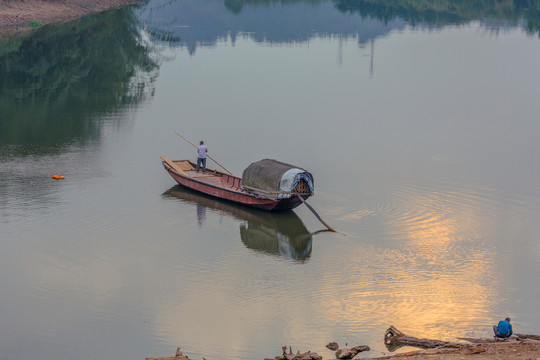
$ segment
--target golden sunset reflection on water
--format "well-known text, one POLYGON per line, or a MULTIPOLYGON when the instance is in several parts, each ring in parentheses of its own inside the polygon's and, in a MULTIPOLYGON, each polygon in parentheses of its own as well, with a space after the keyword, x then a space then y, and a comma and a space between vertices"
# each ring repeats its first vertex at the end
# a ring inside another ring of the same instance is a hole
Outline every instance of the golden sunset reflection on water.
MULTIPOLYGON (((358 275, 351 278, 350 288, 355 289, 347 300, 340 299, 330 312, 341 308, 344 316, 358 318, 358 326, 369 321, 373 314, 384 314, 384 322, 415 336, 432 338, 451 339, 479 330, 472 328, 465 330, 458 325, 464 318, 469 323, 483 324, 493 305, 492 299, 498 290, 493 263, 493 251, 483 243, 482 237, 488 237, 492 231, 494 219, 486 219, 485 212, 486 194, 475 194, 473 188, 461 189, 461 193, 450 191, 446 193, 424 193, 420 187, 398 189, 396 205, 384 207, 377 205, 396 247, 389 249, 370 249, 357 256, 369 260, 370 268, 360 261, 355 264, 352 273, 358 275), (477 202, 476 197, 485 198, 477 202)), ((360 218, 367 216, 377 216, 377 210, 360 210, 348 218, 360 218)))

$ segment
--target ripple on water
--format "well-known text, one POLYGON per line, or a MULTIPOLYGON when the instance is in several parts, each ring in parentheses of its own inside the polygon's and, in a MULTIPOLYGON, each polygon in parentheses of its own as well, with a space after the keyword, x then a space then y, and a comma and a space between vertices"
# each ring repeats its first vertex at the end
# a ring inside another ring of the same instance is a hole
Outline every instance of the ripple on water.
POLYGON ((444 182, 416 183, 401 183, 388 192, 378 195, 371 194, 367 199, 358 202, 356 210, 342 217, 349 222, 345 225, 354 227, 346 230, 350 233, 374 233, 384 228, 388 236, 399 238, 413 232, 420 236, 429 237, 431 231, 440 237, 446 231, 451 231, 447 235, 462 238, 477 238, 481 236, 483 227, 492 226, 502 213, 510 208, 514 211, 522 213, 527 213, 531 211, 527 198, 519 194, 484 186, 444 182))

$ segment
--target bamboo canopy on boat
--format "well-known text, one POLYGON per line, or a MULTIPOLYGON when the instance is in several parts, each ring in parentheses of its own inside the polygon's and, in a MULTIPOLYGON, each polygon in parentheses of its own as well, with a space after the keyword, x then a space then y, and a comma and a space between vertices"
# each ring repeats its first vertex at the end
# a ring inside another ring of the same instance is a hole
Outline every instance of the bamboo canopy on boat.
POLYGON ((313 177, 311 173, 299 167, 271 159, 264 159, 251 164, 243 171, 242 178, 242 187, 251 193, 261 198, 276 199, 289 198, 296 195, 293 190, 299 185, 296 189, 303 193, 308 193, 313 195, 314 189, 313 177))

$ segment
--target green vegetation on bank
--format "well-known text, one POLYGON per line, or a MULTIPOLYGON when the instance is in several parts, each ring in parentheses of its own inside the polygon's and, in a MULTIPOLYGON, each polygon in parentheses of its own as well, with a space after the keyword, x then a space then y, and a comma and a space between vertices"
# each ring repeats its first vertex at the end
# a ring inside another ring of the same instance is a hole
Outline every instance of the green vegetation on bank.
POLYGON ((43 23, 39 21, 31 21, 27 23, 26 24, 26 25, 32 28, 38 28, 43 26, 43 23))

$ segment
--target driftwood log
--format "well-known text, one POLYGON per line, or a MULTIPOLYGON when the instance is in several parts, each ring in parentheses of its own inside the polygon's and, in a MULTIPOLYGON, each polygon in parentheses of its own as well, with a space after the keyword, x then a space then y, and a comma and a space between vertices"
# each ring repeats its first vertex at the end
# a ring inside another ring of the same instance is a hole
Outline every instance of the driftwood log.
POLYGON ((538 341, 540 341, 540 335, 524 334, 513 334, 519 339, 530 339, 538 341))
POLYGON ((176 355, 173 357, 148 357, 144 359, 146 360, 191 360, 186 355, 182 354, 180 346, 178 349, 177 347, 176 355))
MULTIPOLYGON (((282 355, 274 357, 274 359, 279 360, 322 360, 322 357, 317 354, 318 353, 313 353, 309 351, 304 353, 300 353, 299 351, 295 354, 292 353, 292 349, 293 348, 289 347, 289 352, 287 355, 287 346, 283 346, 282 349, 282 355)), ((272 359, 264 359, 267 360, 274 360, 272 359)))
POLYGON ((440 348, 442 347, 447 348, 457 348, 462 347, 462 344, 438 340, 430 339, 421 339, 407 335, 397 329, 393 326, 390 326, 386 331, 384 338, 384 342, 387 348, 391 351, 393 351, 402 346, 410 346, 417 347, 425 349, 440 348))
POLYGON ((361 345, 363 346, 358 346, 348 349, 338 349, 335 354, 335 355, 337 359, 351 359, 355 357, 358 353, 365 351, 370 351, 370 350, 369 346, 361 345))
POLYGON ((336 359, 351 359, 355 357, 358 353, 366 351, 370 351, 370 347, 365 345, 342 349, 339 346, 336 342, 331 342, 325 346, 327 348, 333 351, 337 351, 335 353, 336 359))

